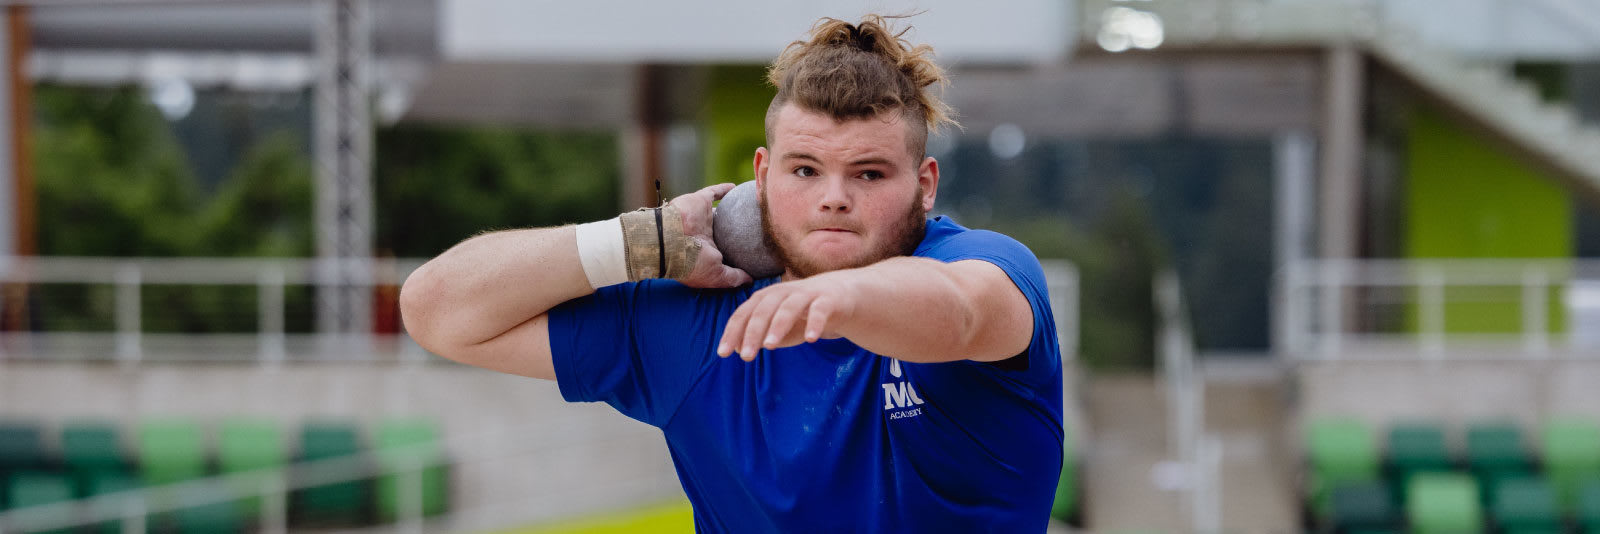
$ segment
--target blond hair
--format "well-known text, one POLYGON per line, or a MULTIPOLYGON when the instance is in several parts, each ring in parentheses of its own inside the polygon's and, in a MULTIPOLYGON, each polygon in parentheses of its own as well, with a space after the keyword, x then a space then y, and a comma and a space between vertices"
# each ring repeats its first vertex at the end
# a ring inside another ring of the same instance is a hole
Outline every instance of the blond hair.
POLYGON ((899 110, 908 128, 907 145, 913 156, 921 157, 924 153, 928 132, 938 133, 945 125, 957 125, 953 111, 937 94, 931 94, 930 86, 949 84, 944 70, 932 60, 933 49, 926 44, 912 45, 902 38, 906 30, 893 33, 882 15, 868 15, 856 24, 833 18, 823 18, 812 27, 809 40, 798 40, 786 47, 768 70, 768 82, 778 89, 766 114, 766 139, 770 147, 776 114, 783 105, 791 102, 808 111, 824 113, 839 121, 873 117, 885 112, 899 110))

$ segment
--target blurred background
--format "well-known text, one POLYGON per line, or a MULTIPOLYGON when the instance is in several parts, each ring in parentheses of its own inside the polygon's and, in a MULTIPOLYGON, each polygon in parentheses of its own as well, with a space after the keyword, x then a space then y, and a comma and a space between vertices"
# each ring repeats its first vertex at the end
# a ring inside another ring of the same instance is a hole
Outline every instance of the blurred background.
POLYGON ((1600 4, 1585 0, 914 0, 787 2, 589 0, 6 0, 0 38, 0 368, 0 530, 11 532, 403 531, 408 532, 692 532, 690 514, 659 433, 600 406, 564 404, 554 384, 463 367, 424 352, 404 335, 396 304, 398 286, 415 266, 479 231, 588 222, 655 201, 711 183, 748 180, 771 92, 763 67, 819 17, 913 12, 908 40, 932 44, 953 78, 945 93, 963 125, 928 142, 944 173, 935 213, 1018 237, 1046 263, 1066 364, 1068 453, 1051 529, 1108 532, 1600 532, 1600 261, 1600 45, 1600 4))

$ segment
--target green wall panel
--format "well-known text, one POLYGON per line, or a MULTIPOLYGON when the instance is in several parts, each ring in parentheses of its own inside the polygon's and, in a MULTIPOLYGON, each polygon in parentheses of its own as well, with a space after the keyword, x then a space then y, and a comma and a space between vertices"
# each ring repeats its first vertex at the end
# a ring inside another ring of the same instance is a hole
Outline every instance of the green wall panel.
MULTIPOLYGON (((1551 179, 1538 172, 1500 146, 1472 132, 1435 109, 1420 106, 1413 110, 1409 123, 1404 251, 1408 259, 1473 258, 1572 258, 1574 218, 1570 194, 1551 179)), ((1448 332, 1473 333, 1509 333, 1521 331, 1520 287, 1470 288, 1451 287, 1445 291, 1445 325, 1448 332)), ((1564 316, 1558 292, 1550 292, 1548 319, 1553 332, 1563 331, 1564 316)), ((1414 307, 1410 309, 1405 323, 1408 330, 1415 331, 1418 323, 1414 307)))

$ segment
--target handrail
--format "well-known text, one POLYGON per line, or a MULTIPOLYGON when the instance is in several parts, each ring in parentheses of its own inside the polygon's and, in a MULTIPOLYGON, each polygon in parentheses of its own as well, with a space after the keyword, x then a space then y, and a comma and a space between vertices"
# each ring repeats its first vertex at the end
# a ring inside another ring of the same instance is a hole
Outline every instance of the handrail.
POLYGON ((1552 357, 1560 344, 1552 337, 1549 311, 1553 291, 1564 288, 1571 291, 1575 283, 1589 280, 1600 281, 1600 260, 1576 259, 1438 259, 1416 260, 1378 259, 1342 259, 1338 260, 1303 260, 1286 266, 1279 275, 1286 291, 1278 315, 1290 333, 1285 350, 1296 358, 1338 359, 1354 341, 1390 335, 1359 331, 1348 324, 1353 289, 1406 290, 1407 304, 1414 307, 1415 332, 1400 335, 1409 336, 1417 353, 1425 357, 1442 357, 1451 337, 1469 338, 1481 344, 1497 336, 1520 343, 1520 357, 1552 357), (1520 310, 1519 330, 1509 334, 1448 332, 1449 288, 1518 288, 1517 296, 1501 301, 1520 310))
MULTIPOLYGON (((193 258, 0 256, 0 284, 90 284, 115 286, 111 332, 34 332, 0 331, 0 360, 32 356, 30 349, 50 353, 48 347, 80 347, 78 357, 92 359, 114 359, 130 365, 145 361, 150 353, 168 361, 217 361, 222 356, 273 365, 307 353, 324 359, 371 360, 377 352, 393 351, 395 358, 405 361, 427 361, 426 353, 405 334, 292 334, 286 332, 284 289, 288 286, 336 287, 344 284, 336 274, 353 271, 367 274, 353 283, 365 287, 398 286, 427 260, 415 258, 364 258, 349 260, 326 260, 311 258, 193 258), (161 285, 228 285, 257 287, 255 332, 207 334, 146 332, 142 327, 142 287, 161 285), (188 354, 183 345, 206 346, 205 350, 188 354)), ((1041 260, 1054 307, 1063 358, 1072 359, 1078 350, 1079 273, 1071 261, 1041 260)))

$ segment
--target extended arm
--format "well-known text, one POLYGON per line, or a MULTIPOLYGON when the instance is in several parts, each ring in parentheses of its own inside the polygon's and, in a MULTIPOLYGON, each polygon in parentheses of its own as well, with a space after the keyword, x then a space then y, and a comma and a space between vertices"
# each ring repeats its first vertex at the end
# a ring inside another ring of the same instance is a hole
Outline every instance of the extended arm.
MULTIPOLYGON (((565 227, 503 231, 476 236, 457 245, 420 267, 404 283, 399 301, 407 332, 423 347, 446 358, 507 373, 554 380, 546 312, 564 302, 590 294, 596 289, 585 269, 575 227, 565 227)), ((696 287, 732 287, 750 281, 746 273, 721 265, 721 256, 709 238, 711 203, 732 188, 732 184, 722 184, 676 198, 671 202, 681 214, 683 233, 702 244, 692 269, 679 280, 696 287)))
POLYGON ((862 268, 833 271, 802 280, 773 285, 755 294, 732 315, 718 351, 723 357, 735 351, 746 359, 752 359, 760 346, 771 349, 827 337, 844 337, 872 352, 912 362, 938 362, 959 360, 996 361, 1020 354, 1030 345, 1033 328, 1033 311, 1026 298, 1001 268, 982 260, 968 260, 946 263, 927 258, 896 257, 862 268))

